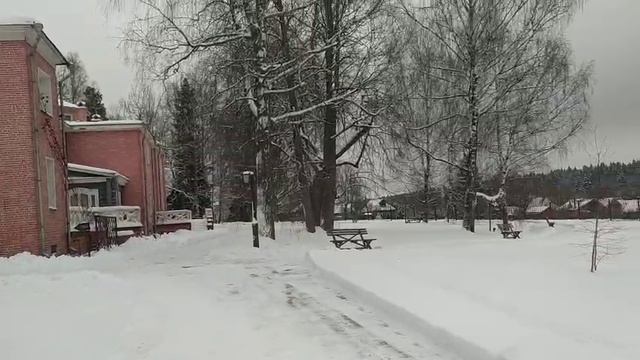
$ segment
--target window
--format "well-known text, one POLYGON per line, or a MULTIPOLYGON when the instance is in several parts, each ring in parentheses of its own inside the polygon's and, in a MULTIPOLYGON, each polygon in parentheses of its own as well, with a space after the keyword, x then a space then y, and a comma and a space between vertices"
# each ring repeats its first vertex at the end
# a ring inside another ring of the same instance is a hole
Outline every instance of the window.
POLYGON ((63 120, 66 121, 72 121, 73 119, 71 114, 64 114, 63 116, 63 120))
POLYGON ((52 86, 51 77, 46 73, 39 68, 38 75, 38 88, 40 96, 40 110, 50 115, 54 114, 53 113, 53 102, 54 100, 52 94, 52 86))
POLYGON ((53 210, 57 209, 57 202, 56 181, 55 162, 53 158, 46 157, 46 162, 47 186, 48 201, 48 205, 49 209, 53 209, 53 210))
POLYGON ((70 206, 79 206, 84 208, 95 207, 99 207, 99 189, 78 188, 70 189, 69 195, 70 199, 70 206))

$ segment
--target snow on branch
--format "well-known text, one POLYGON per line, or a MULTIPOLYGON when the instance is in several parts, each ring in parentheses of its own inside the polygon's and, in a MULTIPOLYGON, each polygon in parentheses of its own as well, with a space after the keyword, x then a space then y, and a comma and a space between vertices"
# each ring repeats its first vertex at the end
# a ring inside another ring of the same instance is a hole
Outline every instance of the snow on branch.
POLYGON ((320 108, 327 106, 342 100, 356 93, 359 90, 353 90, 346 93, 332 98, 301 110, 285 113, 281 115, 272 118, 273 122, 277 122, 289 119, 289 118, 301 116, 320 108))
POLYGON ((488 202, 495 205, 501 199, 506 195, 504 189, 501 188, 496 195, 492 195, 492 196, 485 194, 481 192, 476 192, 476 196, 479 197, 486 199, 488 202))

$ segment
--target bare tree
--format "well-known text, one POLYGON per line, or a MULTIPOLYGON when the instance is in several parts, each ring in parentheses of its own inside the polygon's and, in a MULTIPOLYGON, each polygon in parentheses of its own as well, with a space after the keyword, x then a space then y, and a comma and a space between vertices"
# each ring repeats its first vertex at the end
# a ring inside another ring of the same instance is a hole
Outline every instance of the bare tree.
POLYGON ((82 100, 84 91, 89 84, 89 78, 83 63, 80 58, 79 54, 76 52, 70 52, 65 56, 69 64, 65 67, 61 67, 57 76, 60 82, 60 91, 64 99, 73 103, 76 103, 82 100))
POLYGON ((595 163, 595 178, 592 180, 596 183, 591 185, 597 190, 597 202, 595 218, 592 222, 592 227, 586 229, 591 235, 591 241, 578 245, 590 250, 590 272, 596 272, 599 264, 604 258, 622 254, 625 250, 625 240, 619 235, 620 227, 616 225, 612 219, 607 222, 601 219, 603 215, 606 219, 606 214, 601 214, 601 209, 606 207, 610 208, 611 204, 610 200, 604 199, 604 193, 601 188, 603 167, 607 149, 603 142, 598 138, 597 129, 593 128, 593 153, 590 155, 595 163))
MULTIPOLYGON (((405 13, 430 35, 443 55, 429 66, 431 76, 448 84, 446 93, 432 94, 432 101, 454 100, 458 104, 448 116, 459 115, 466 120, 461 162, 448 164, 458 170, 464 216, 463 227, 474 232, 476 197, 478 182, 478 155, 481 149, 480 134, 485 132, 497 105, 508 98, 518 97, 521 91, 546 87, 528 80, 538 72, 545 42, 558 32, 575 11, 581 2, 577 0, 557 0, 549 1, 527 0, 435 0, 429 2, 429 6, 411 6, 404 1, 400 1, 405 13)), ((573 75, 573 69, 566 62, 564 67, 566 75, 573 75)), ((554 108, 542 108, 547 112, 544 116, 549 118, 554 108)), ((435 161, 445 160, 432 156, 435 161)))

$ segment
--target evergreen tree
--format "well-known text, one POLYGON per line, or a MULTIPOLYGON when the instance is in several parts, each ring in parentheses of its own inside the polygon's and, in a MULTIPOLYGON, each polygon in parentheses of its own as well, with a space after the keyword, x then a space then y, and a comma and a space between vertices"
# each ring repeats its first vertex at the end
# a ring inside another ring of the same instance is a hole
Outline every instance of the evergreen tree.
POLYGON ((107 120, 106 108, 103 102, 102 95, 99 89, 91 86, 87 86, 84 92, 84 96, 87 108, 89 109, 90 115, 99 115, 102 119, 107 120))
POLYGON ((208 187, 206 180, 204 160, 201 138, 201 129, 195 112, 196 106, 195 90, 185 77, 175 91, 172 108, 173 122, 172 142, 173 148, 173 185, 169 200, 170 205, 172 209, 190 209, 196 216, 204 213, 204 209, 209 206, 208 187))

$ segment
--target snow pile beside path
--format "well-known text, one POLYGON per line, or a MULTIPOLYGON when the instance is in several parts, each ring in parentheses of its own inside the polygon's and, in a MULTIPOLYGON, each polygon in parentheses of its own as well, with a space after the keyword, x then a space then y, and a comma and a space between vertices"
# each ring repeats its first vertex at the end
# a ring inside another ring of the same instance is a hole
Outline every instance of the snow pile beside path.
POLYGON ((596 275, 588 273, 588 255, 574 244, 588 241, 589 235, 583 231, 585 222, 558 222, 554 230, 542 222, 525 222, 519 225, 524 231, 522 240, 502 240, 498 234, 488 232, 486 223, 478 224, 479 233, 475 235, 464 233, 456 226, 443 223, 407 224, 396 222, 372 222, 365 224, 381 248, 370 251, 312 251, 308 256, 324 275, 336 281, 366 302, 375 303, 382 310, 403 319, 408 324, 418 328, 428 337, 439 340, 441 345, 457 351, 461 357, 470 359, 547 360, 640 359, 640 332, 636 330, 640 320, 640 291, 637 280, 640 275, 640 244, 632 235, 640 230, 640 224, 618 221, 619 236, 628 238, 626 254, 605 262, 596 275))
POLYGON ((281 226, 279 231, 283 238, 278 243, 262 238, 262 249, 253 249, 250 226, 245 224, 216 225, 215 231, 192 232, 184 231, 159 237, 133 238, 121 246, 98 252, 89 257, 70 257, 46 258, 23 254, 0 260, 0 359, 14 360, 108 360, 125 360, 142 359, 165 360, 185 359, 193 360, 230 359, 299 360, 356 359, 360 350, 329 328, 320 327, 301 311, 292 311, 284 286, 267 282, 280 262, 295 262, 295 255, 303 260, 306 249, 327 247, 327 242, 303 241, 302 233, 294 227, 281 226))

